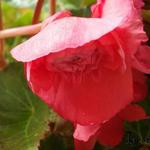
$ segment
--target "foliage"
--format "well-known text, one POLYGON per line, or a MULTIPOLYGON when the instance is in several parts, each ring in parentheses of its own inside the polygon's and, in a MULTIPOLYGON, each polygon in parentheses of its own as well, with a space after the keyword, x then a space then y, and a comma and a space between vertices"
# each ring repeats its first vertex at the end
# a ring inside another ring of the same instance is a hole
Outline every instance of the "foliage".
POLYGON ((34 95, 32 93, 27 86, 27 85, 23 76, 23 72, 22 65, 14 63, 10 64, 8 68, 4 71, 0 73, 0 128, 0 144, 3 150, 11 150, 12 148, 16 150, 36 150, 38 145, 39 145, 39 140, 44 137, 44 133, 48 130, 48 121, 50 117, 50 112, 48 107, 44 104, 34 95))

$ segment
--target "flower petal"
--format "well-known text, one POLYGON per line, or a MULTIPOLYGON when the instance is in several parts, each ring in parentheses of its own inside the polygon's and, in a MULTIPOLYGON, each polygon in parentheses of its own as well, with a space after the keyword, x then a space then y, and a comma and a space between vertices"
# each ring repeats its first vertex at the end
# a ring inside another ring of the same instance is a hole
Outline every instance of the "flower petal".
POLYGON ((99 143, 105 146, 109 147, 113 147, 119 144, 121 141, 123 137, 124 133, 123 121, 117 117, 114 117, 114 118, 104 124, 103 125, 100 130, 99 132, 98 139, 99 143))
POLYGON ((141 11, 141 9, 144 5, 144 4, 143 0, 133 0, 134 4, 137 9, 141 11))
POLYGON ((124 1, 124 7, 120 7, 122 6, 122 0, 108 0, 108 2, 106 2, 106 6, 104 8, 104 17, 106 13, 106 16, 101 19, 91 18, 69 17, 63 18, 50 23, 50 24, 39 33, 25 42, 21 44, 15 48, 11 51, 12 56, 19 61, 28 62, 30 61, 49 54, 50 53, 58 52, 67 48, 75 48, 83 45, 90 42, 90 41, 98 39, 104 35, 115 29, 117 27, 123 22, 123 20, 127 19, 128 15, 131 13, 132 9, 131 1, 129 0, 124 1))
POLYGON ((47 92, 53 84, 53 74, 46 69, 44 64, 45 62, 43 58, 41 58, 37 61, 39 62, 33 62, 25 63, 25 71, 26 75, 29 85, 34 93, 39 93, 41 95, 46 96, 48 95, 44 95, 43 91, 47 92))
POLYGON ((70 80, 71 76, 65 76, 61 73, 59 74, 48 70, 49 68, 44 64, 47 58, 42 58, 38 59, 32 62, 32 65, 27 66, 26 70, 28 70, 28 77, 30 77, 29 82, 32 89, 39 97, 50 106, 57 112, 66 119, 78 124, 85 125, 93 124, 97 123, 98 124, 110 119, 133 100, 132 78, 131 71, 127 66, 127 71, 123 73, 118 70, 112 70, 104 68, 99 69, 100 73, 94 72, 95 78, 90 74, 85 74, 81 75, 82 80, 81 83, 73 82, 70 80))
POLYGON ((137 121, 142 119, 146 119, 147 117, 147 116, 144 110, 141 106, 137 105, 130 105, 128 106, 119 113, 119 116, 123 119, 129 121, 137 121))
POLYGON ((124 2, 124 6, 126 7, 122 7, 122 0, 97 0, 97 3, 93 5, 91 9, 92 9, 92 13, 93 17, 97 17, 106 18, 112 20, 112 18, 120 17, 124 17, 123 18, 122 22, 123 21, 125 20, 123 19, 127 19, 127 18, 122 16, 127 16, 127 12, 131 12, 129 13, 128 14, 129 16, 132 11, 133 3, 131 0, 127 0, 124 2))
POLYGON ((141 15, 141 11, 142 9, 140 8, 142 4, 140 3, 143 1, 137 0, 131 0, 132 10, 128 17, 128 19, 124 21, 124 22, 117 30, 118 35, 122 41, 122 46, 123 44, 125 48, 126 46, 126 49, 129 55, 134 55, 137 51, 141 45, 143 43, 147 41, 148 39, 148 38, 145 31, 144 30, 144 26, 141 15))
POLYGON ((105 0, 97 0, 97 3, 93 5, 92 5, 91 9, 92 13, 92 17, 99 18, 102 16, 103 7, 105 2, 105 0))
POLYGON ((136 53, 133 59, 133 67, 140 71, 144 73, 148 73, 149 75, 150 71, 150 47, 145 45, 143 47, 142 45, 136 53))
POLYGON ((77 124, 76 127, 74 134, 75 135, 73 135, 75 139, 81 140, 85 142, 87 142, 90 138, 91 136, 95 135, 98 130, 99 130, 100 126, 101 125, 96 125, 98 124, 94 125, 84 126, 77 124))

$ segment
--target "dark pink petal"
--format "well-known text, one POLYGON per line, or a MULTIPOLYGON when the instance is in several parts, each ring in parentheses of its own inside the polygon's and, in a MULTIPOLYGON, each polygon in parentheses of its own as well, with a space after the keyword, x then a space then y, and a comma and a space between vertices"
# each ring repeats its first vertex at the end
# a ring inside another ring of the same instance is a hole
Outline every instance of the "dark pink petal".
POLYGON ((141 106, 137 105, 130 105, 128 106, 119 113, 119 115, 123 120, 132 121, 137 121, 142 119, 146 119, 147 117, 147 116, 144 110, 141 106))
POLYGON ((91 9, 92 13, 92 17, 100 18, 102 16, 103 8, 105 1, 106 0, 97 0, 97 3, 93 5, 92 5, 91 9))
POLYGON ((142 9, 141 9, 144 5, 144 4, 143 0, 133 0, 135 7, 141 12, 142 9))
POLYGON ((21 44, 12 50, 11 53, 16 60, 21 61, 27 62, 49 54, 50 53, 52 53, 64 50, 67 48, 76 48, 97 39, 110 32, 123 23, 128 18, 129 14, 131 14, 132 9, 131 1, 129 0, 124 1, 124 7, 122 7, 122 0, 108 0, 105 5, 103 9, 104 9, 103 15, 105 16, 100 19, 92 18, 67 17, 62 19, 60 19, 55 21, 51 23, 39 33, 22 44, 21 44))
POLYGON ((82 126, 78 124, 77 123, 74 133, 74 138, 82 141, 86 142, 91 138, 89 137, 94 136, 99 129, 100 127, 100 125, 96 125, 82 126))
POLYGON ((105 146, 109 147, 113 147, 119 144, 121 141, 123 137, 124 133, 123 120, 119 119, 118 117, 114 117, 114 118, 103 124, 104 125, 100 128, 98 138, 99 143, 105 146))
POLYGON ((37 92, 41 94, 41 93, 44 89, 46 93, 50 88, 52 85, 52 75, 45 67, 44 63, 44 59, 42 58, 40 58, 38 62, 32 63, 30 62, 25 64, 25 66, 26 76, 30 86, 33 91, 33 92, 37 92), (38 65, 38 69, 37 67, 38 65))
POLYGON ((133 81, 134 95, 134 102, 136 102, 144 100, 145 96, 146 97, 148 90, 147 83, 147 79, 146 75, 145 75, 142 73, 134 69, 133 72, 133 81))
POLYGON ((101 67, 98 74, 98 71, 87 74, 75 74, 72 76, 71 74, 57 73, 51 70, 46 64, 46 57, 32 61, 31 65, 27 66, 26 70, 28 70, 28 77, 30 77, 29 82, 32 89, 38 96, 42 98, 44 102, 53 107, 56 112, 57 112, 66 119, 70 120, 76 123, 80 123, 82 125, 87 125, 95 123, 101 123, 111 118, 133 100, 132 78, 131 71, 127 66, 127 71, 123 73, 118 70, 112 70, 101 67), (82 82, 73 82, 70 78, 76 78, 76 76, 80 76, 82 82))
POLYGON ((116 32, 112 31, 114 32, 111 32, 111 34, 108 34, 99 39, 99 44, 100 42, 101 46, 100 48, 103 50, 103 54, 104 53, 102 57, 103 63, 102 61, 103 65, 104 66, 108 68, 113 69, 114 69, 114 70, 118 68, 122 69, 121 70, 121 71, 125 71, 127 66, 126 65, 126 57, 125 55, 126 51, 122 45, 121 41, 118 36, 116 32))
POLYGON ((148 73, 149 75, 150 71, 150 47, 145 45, 144 46, 140 46, 140 47, 137 52, 136 51, 134 58, 133 56, 133 60, 132 64, 133 62, 133 67, 138 70, 144 73, 148 73))

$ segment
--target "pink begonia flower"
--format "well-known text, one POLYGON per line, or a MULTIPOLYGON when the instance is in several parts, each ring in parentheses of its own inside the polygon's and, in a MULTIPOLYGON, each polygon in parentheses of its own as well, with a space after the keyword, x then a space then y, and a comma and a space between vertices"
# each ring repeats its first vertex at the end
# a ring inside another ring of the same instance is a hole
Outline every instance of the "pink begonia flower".
MULTIPOLYGON (((84 133, 77 139, 86 141, 97 131, 96 127, 101 124, 107 123, 110 120, 124 108, 134 101, 133 88, 134 81, 133 76, 134 72, 133 70, 145 73, 150 73, 150 48, 143 43, 147 41, 147 37, 143 29, 143 24, 140 15, 140 7, 143 5, 137 5, 137 0, 99 0, 92 8, 92 18, 71 17, 69 12, 60 12, 49 18, 44 22, 41 32, 31 38, 25 42, 19 45, 11 51, 12 56, 17 60, 25 63, 26 74, 28 82, 32 91, 36 94, 46 103, 62 116, 66 119, 80 126, 85 126, 94 125, 93 133, 86 136, 84 133)), ((141 94, 136 96, 138 101, 141 94)), ((75 132, 76 137, 78 137, 76 134, 77 129, 75 132)), ((145 91, 143 89, 143 96, 145 91)))

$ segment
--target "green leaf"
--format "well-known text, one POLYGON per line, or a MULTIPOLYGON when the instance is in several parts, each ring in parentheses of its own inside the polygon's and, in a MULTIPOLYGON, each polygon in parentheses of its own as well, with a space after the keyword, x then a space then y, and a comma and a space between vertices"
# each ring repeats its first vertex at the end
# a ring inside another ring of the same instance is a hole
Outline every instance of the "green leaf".
POLYGON ((50 118, 50 111, 48 107, 34 95, 32 93, 29 89, 24 78, 22 66, 18 63, 14 63, 8 66, 8 68, 2 72, 0 72, 0 149, 3 150, 37 150, 39 145, 40 139, 44 137, 44 133, 49 130, 48 129, 48 121, 50 118))

